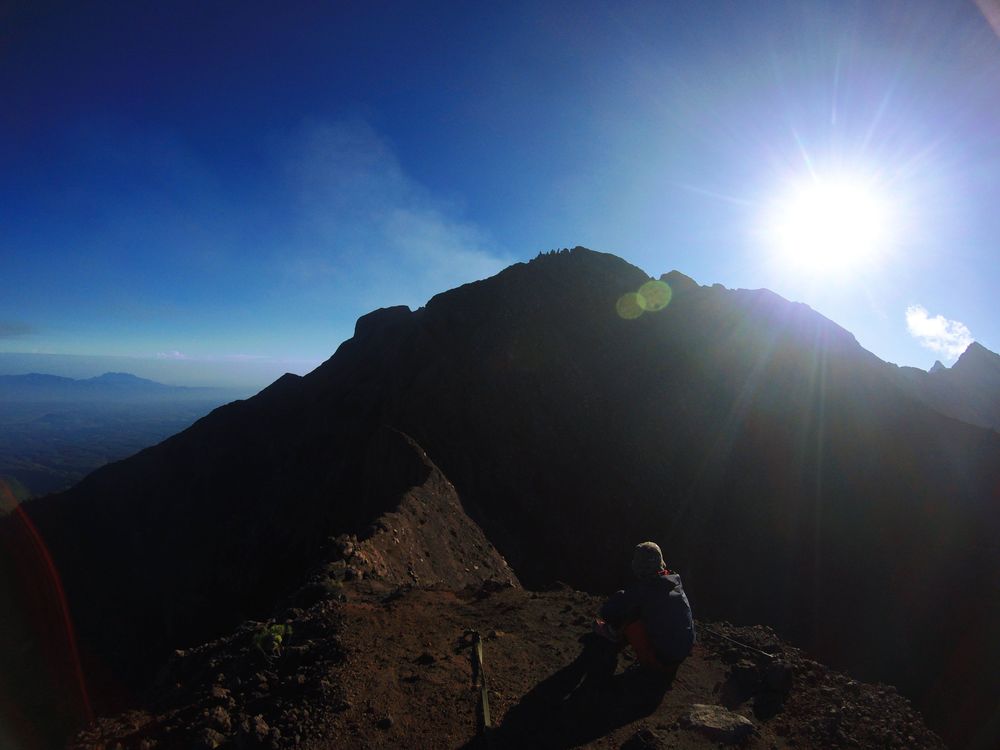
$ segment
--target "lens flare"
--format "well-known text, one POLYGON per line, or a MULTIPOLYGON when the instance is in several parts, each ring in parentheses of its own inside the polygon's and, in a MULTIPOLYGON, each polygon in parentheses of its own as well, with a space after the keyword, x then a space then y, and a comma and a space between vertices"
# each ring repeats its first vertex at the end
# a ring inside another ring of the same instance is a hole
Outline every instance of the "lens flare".
POLYGON ((54 674, 62 676, 66 667, 71 671, 66 684, 66 699, 70 702, 78 701, 79 710, 88 723, 93 720, 93 712, 79 653, 68 601, 55 563, 39 531, 4 481, 0 480, 0 506, 8 510, 13 522, 8 527, 13 535, 5 539, 21 580, 20 584, 30 589, 32 593, 27 599, 33 606, 33 611, 28 613, 38 637, 42 640, 44 653, 54 674))
POLYGON ((638 293, 645 311, 655 312, 663 309, 668 305, 672 297, 672 291, 669 285, 663 281, 651 280, 641 286, 638 293))
POLYGON ((628 320, 635 319, 641 316, 644 311, 642 297, 636 292, 628 292, 620 297, 616 304, 616 310, 619 317, 628 320))
POLYGON ((619 317, 629 320, 637 318, 647 312, 656 312, 666 308, 672 298, 672 290, 666 282, 655 280, 650 280, 643 284, 637 292, 629 292, 621 296, 616 303, 616 310, 619 317))

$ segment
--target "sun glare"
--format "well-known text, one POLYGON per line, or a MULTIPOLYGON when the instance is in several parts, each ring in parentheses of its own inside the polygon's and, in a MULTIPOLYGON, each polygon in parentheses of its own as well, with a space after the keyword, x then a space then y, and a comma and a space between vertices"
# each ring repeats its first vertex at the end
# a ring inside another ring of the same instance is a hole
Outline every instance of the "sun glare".
POLYGON ((874 187, 861 180, 841 178, 827 181, 817 178, 791 189, 786 197, 776 204, 767 232, 770 243, 779 255, 779 262, 805 272, 828 272, 854 270, 878 260, 886 250, 890 237, 890 212, 884 199, 874 187))

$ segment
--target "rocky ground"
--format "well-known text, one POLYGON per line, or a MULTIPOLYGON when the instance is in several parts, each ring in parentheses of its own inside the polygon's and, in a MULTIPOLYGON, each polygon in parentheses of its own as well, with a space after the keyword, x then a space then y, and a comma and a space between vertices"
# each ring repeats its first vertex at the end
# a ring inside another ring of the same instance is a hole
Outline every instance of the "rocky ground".
POLYGON ((599 599, 573 590, 529 592, 508 584, 488 584, 458 592, 365 580, 332 580, 326 593, 317 596, 315 586, 302 595, 318 599, 307 606, 289 606, 275 621, 246 623, 230 636, 177 654, 165 670, 148 707, 100 720, 77 737, 72 748, 250 748, 485 747, 706 748, 735 743, 747 748, 939 748, 944 746, 892 687, 859 683, 822 666, 779 641, 769 629, 700 623, 700 641, 669 687, 636 669, 627 650, 620 655, 617 674, 605 683, 577 685, 579 657, 599 599), (480 633, 493 728, 482 730, 481 694, 474 681, 471 630, 480 633))
POLYGON ((506 562, 467 515, 453 487, 415 444, 409 443, 427 470, 364 534, 330 538, 324 560, 268 621, 246 621, 228 636, 173 654, 148 694, 134 701, 140 708, 96 721, 69 744, 75 750, 157 750, 202 748, 326 750, 332 748, 494 748, 498 747, 713 748, 726 743, 751 748, 943 748, 942 742, 892 687, 862 684, 814 662, 763 627, 741 628, 722 623, 698 623, 699 641, 670 684, 637 668, 628 649, 617 655, 589 631, 601 599, 566 587, 540 592, 525 591, 506 562), (599 678, 593 667, 601 654, 618 664, 599 678), (490 722, 485 727, 481 681, 485 678, 490 722), (482 645, 483 669, 479 669, 473 653, 477 635, 482 645))

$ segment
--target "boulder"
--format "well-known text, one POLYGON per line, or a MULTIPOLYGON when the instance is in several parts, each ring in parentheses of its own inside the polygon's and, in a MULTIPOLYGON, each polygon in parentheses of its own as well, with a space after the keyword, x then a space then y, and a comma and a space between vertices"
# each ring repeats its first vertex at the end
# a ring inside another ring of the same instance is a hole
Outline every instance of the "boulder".
POLYGON ((693 704, 684 719, 684 723, 687 727, 701 732, 714 741, 729 744, 734 744, 740 742, 754 732, 754 724, 748 719, 721 706, 704 704, 693 704))

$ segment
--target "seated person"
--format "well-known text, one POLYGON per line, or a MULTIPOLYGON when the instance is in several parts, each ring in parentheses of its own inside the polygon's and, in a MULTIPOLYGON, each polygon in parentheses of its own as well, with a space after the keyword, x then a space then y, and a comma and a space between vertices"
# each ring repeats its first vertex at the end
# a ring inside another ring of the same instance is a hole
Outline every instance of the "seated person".
POLYGON ((652 542, 643 542, 634 548, 632 568, 636 581, 611 596, 601 608, 599 617, 594 624, 594 632, 623 647, 626 642, 631 645, 641 665, 655 671, 673 675, 679 665, 691 652, 695 637, 692 613, 679 576, 666 568, 659 546, 652 542))

